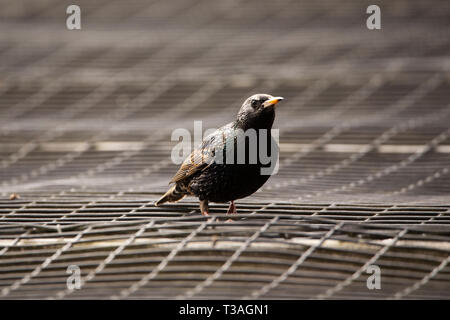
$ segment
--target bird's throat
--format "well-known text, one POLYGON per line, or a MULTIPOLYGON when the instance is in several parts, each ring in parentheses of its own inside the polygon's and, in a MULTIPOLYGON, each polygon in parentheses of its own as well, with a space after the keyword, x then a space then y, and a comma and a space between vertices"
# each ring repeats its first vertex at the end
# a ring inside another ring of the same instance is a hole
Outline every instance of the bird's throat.
POLYGON ((254 117, 250 116, 243 119, 236 119, 234 126, 237 129, 241 129, 245 131, 249 129, 256 129, 254 130, 265 129, 270 130, 274 122, 275 116, 275 112, 273 109, 271 110, 264 111, 254 117))

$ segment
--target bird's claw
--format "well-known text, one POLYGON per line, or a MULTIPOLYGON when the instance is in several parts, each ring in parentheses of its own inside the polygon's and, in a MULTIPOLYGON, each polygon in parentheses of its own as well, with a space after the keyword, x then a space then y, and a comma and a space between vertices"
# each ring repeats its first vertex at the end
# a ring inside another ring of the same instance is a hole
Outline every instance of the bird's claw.
POLYGON ((228 211, 227 210, 227 215, 232 214, 237 214, 236 205, 235 207, 234 201, 231 201, 228 211))

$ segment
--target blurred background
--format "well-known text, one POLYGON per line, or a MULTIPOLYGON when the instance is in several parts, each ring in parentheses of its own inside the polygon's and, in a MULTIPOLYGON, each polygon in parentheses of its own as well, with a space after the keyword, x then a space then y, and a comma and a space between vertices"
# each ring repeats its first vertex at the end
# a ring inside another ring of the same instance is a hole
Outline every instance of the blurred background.
MULTIPOLYGON (((450 218, 450 1, 404 0, 378 1, 284 0, 280 1, 140 0, 75 1, 43 0, 38 1, 0 1, 0 236, 0 278, 3 297, 77 296, 77 292, 64 292, 64 265, 56 263, 67 251, 70 257, 63 261, 85 261, 90 279, 104 271, 101 262, 110 252, 76 251, 71 241, 62 243, 50 234, 56 230, 77 243, 93 232, 90 223, 139 221, 151 218, 187 219, 194 224, 164 235, 180 241, 202 226, 196 202, 193 198, 157 209, 150 204, 162 194, 178 166, 171 162, 171 150, 178 141, 171 141, 172 130, 180 127, 193 131, 194 121, 203 120, 203 130, 218 127, 233 120, 242 102, 253 93, 268 93, 286 98, 278 110, 274 127, 280 130, 280 170, 255 195, 241 201, 243 214, 261 213, 253 226, 257 230, 277 214, 297 214, 296 224, 305 222, 303 215, 327 218, 299 236, 319 240, 343 221, 384 223, 377 237, 398 240, 410 232, 409 225, 440 225, 438 232, 412 238, 448 241, 450 218), (66 29, 66 9, 71 3, 81 7, 81 30, 66 29), (368 30, 366 7, 376 3, 381 9, 381 30, 368 30), (47 232, 61 252, 49 249, 38 241, 31 245, 35 232, 47 232), (50 273, 44 273, 49 265, 59 265, 50 273), (18 256, 20 250, 32 250, 24 256, 18 256), (402 225, 401 229, 389 229, 389 225, 402 225), (23 278, 34 270, 32 278, 23 278)), ((411 291, 401 291, 435 271, 445 273, 437 286, 411 297, 449 297, 448 245, 431 252, 428 258, 413 256, 409 267, 424 264, 382 296, 406 297, 411 291)), ((291 286, 279 291, 252 291, 253 297, 279 298, 364 296, 368 290, 320 294, 363 266, 378 249, 366 246, 357 261, 353 251, 347 266, 318 284, 310 284, 299 291, 291 286)), ((195 286, 196 291, 180 297, 239 297, 243 289, 208 292, 195 286)), ((114 227, 105 234, 133 235, 143 224, 114 227)), ((283 272, 283 262, 290 266, 298 257, 288 255, 262 283, 283 272)), ((241 230, 237 233, 218 233, 216 237, 233 236, 244 244, 249 235, 241 230)), ((96 296, 110 291, 93 287, 78 297, 96 296)), ((347 240, 368 231, 351 229, 345 236, 347 240)), ((225 214, 226 205, 213 205, 212 213, 225 214)), ((144 297, 155 297, 155 292, 136 290, 144 297)), ((297 244, 301 253, 311 244, 297 244)), ((122 297, 132 296, 135 291, 122 291, 122 297)), ((269 238, 298 231, 284 231, 269 238)), ((135 277, 146 275, 144 267, 135 277)), ((104 248, 116 249, 109 241, 104 248)), ((174 291, 167 290, 167 296, 174 297, 174 291)), ((397 268, 392 277, 402 274, 397 268)), ((224 275, 213 273, 217 280, 224 275)), ((109 280, 119 277, 109 274, 109 280)))

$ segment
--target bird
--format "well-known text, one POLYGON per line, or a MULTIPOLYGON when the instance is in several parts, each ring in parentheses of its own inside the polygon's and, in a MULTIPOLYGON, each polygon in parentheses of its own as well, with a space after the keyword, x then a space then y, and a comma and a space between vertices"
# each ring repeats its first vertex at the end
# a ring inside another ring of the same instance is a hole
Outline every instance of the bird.
POLYGON ((258 190, 269 178, 271 174, 262 174, 261 169, 268 166, 258 156, 256 160, 251 160, 254 151, 259 155, 262 148, 266 150, 271 150, 271 155, 278 152, 278 146, 271 134, 271 130, 275 117, 275 106, 285 98, 266 94, 254 94, 245 100, 238 112, 234 121, 223 126, 204 138, 199 147, 193 150, 191 154, 187 157, 169 183, 174 184, 160 199, 155 202, 155 206, 159 206, 167 202, 176 202, 188 195, 199 197, 201 214, 209 216, 209 202, 220 203, 230 203, 227 214, 237 214, 237 209, 234 201, 249 196, 258 190), (241 161, 236 160, 240 150, 245 150, 245 153, 241 153, 241 161), (244 142, 244 149, 239 149, 238 142, 244 142), (257 138, 252 142, 250 137, 257 138))

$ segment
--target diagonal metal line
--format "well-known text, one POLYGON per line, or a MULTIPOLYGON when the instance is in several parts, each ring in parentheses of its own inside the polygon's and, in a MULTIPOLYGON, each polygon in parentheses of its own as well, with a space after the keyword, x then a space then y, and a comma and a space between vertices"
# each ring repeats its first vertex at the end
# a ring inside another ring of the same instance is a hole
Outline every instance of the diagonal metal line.
MULTIPOLYGON (((12 291, 19 289, 23 285, 29 282, 33 278, 37 276, 42 270, 46 268, 63 253, 72 247, 73 244, 79 241, 83 235, 87 233, 91 230, 93 226, 89 226, 89 227, 82 231, 74 238, 66 243, 63 247, 59 249, 50 257, 46 259, 43 263, 38 266, 30 273, 21 279, 12 284, 10 287, 7 287, 2 290, 2 295, 6 296, 12 291)), ((56 222, 57 220, 61 220, 68 216, 76 213, 80 210, 85 209, 86 207, 95 203, 95 201, 91 201, 74 210, 58 219, 54 219, 52 222, 56 222)), ((6 247, 0 251, 0 255, 2 255, 10 248, 17 243, 22 238, 30 233, 29 230, 22 235, 14 240, 13 245, 6 247)), ((51 222, 47 222, 41 225, 44 226, 50 224, 51 222)), ((36 204, 37 200, 36 200, 28 205, 36 204)), ((60 232, 59 226, 58 224, 57 228, 60 232)), ((24 206, 23 208, 28 206, 24 206)))
MULTIPOLYGON (((118 247, 107 256, 107 258, 98 265, 97 268, 92 271, 85 277, 80 280, 80 289, 88 282, 92 280, 95 276, 103 270, 106 266, 109 263, 118 255, 129 245, 138 237, 142 235, 147 229, 153 227, 155 222, 153 220, 143 226, 135 233, 130 237, 121 245, 118 247)), ((58 299, 62 299, 76 290, 76 289, 67 288, 66 290, 58 292, 54 297, 58 299)))
POLYGON ((118 295, 114 295, 109 298, 114 299, 123 299, 128 297, 143 287, 149 282, 153 280, 183 248, 203 230, 209 225, 215 221, 215 217, 213 217, 200 224, 198 228, 194 230, 186 237, 160 262, 158 266, 154 268, 151 272, 146 275, 139 281, 135 283, 128 288, 121 291, 118 295))
POLYGON ((399 189, 386 194, 387 195, 397 195, 406 193, 411 191, 433 181, 442 177, 450 173, 450 167, 444 167, 435 172, 420 179, 406 186, 399 189))
MULTIPOLYGON (((384 112, 378 112, 373 118, 379 120, 394 114, 412 105, 416 100, 432 90, 442 82, 442 78, 441 74, 436 74, 423 84, 419 86, 411 93, 402 99, 393 104, 391 108, 386 108, 384 112)), ((339 168, 344 165, 346 166, 359 159, 373 149, 401 130, 409 129, 411 125, 417 125, 431 121, 440 120, 448 111, 435 113, 431 119, 424 119, 420 118, 411 120, 405 124, 404 122, 384 132, 370 143, 368 148, 361 153, 348 159, 343 160, 342 164, 340 164, 339 168), (441 116, 436 117, 437 114, 441 116)), ((332 128, 312 143, 319 146, 329 141, 344 130, 358 125, 361 120, 357 118, 353 118, 332 128)), ((364 87, 354 93, 358 101, 363 99, 380 85, 376 76, 370 82, 374 83, 369 87, 364 87)), ((317 173, 305 178, 288 180, 290 181, 281 185, 284 186, 298 184, 297 179, 300 182, 311 180, 317 175, 322 176, 323 174, 317 173)), ((301 158, 305 152, 303 150, 298 153, 293 154, 288 158, 284 160, 284 164, 290 164, 299 157, 301 158)), ((328 174, 333 172, 337 169, 331 171, 330 167, 323 171, 328 174)), ((306 151, 306 154, 315 149, 313 146, 306 151)), ((344 104, 347 105, 351 100, 347 103, 344 104)))
MULTIPOLYGON (((419 126, 424 125, 429 122, 437 121, 441 120, 443 116, 447 116, 450 112, 450 108, 445 110, 437 112, 425 118, 419 118, 410 120, 405 123, 401 123, 387 130, 368 144, 361 152, 353 154, 350 157, 343 160, 338 163, 328 167, 327 168, 314 173, 306 177, 289 180, 270 187, 272 189, 296 185, 311 181, 319 177, 331 174, 354 163, 362 158, 377 147, 400 132, 419 126)), ((428 84, 420 87, 416 90, 423 94, 424 88, 430 90, 436 86, 437 86, 441 78, 440 76, 431 77, 428 84)), ((352 119, 347 124, 333 128, 328 132, 331 134, 333 130, 337 130, 339 134, 347 125, 354 126, 350 124, 358 121, 356 119, 352 119)), ((411 101, 405 98, 405 99, 395 105, 403 107, 411 104, 403 101, 411 101)), ((299 200, 303 197, 299 197, 291 200, 299 200)), ((331 139, 325 139, 324 142, 328 142, 331 139)), ((383 116, 378 113, 377 117, 383 116)), ((285 160, 289 163, 289 158, 285 160)), ((416 96, 415 94, 411 94, 411 96, 416 96)), ((307 149, 307 153, 311 152, 307 149)), ((390 115, 393 112, 389 112, 390 115)), ((334 133, 332 137, 336 135, 334 133)))
POLYGON ((328 239, 332 236, 334 232, 341 228, 345 222, 340 222, 328 231, 319 241, 319 242, 309 247, 286 271, 276 278, 270 283, 264 286, 260 290, 255 290, 248 296, 246 296, 242 299, 257 299, 275 288, 281 283, 283 282, 299 268, 308 257, 328 239))
POLYGON ((55 253, 50 257, 46 259, 43 263, 38 266, 30 273, 24 277, 19 280, 15 282, 10 286, 2 289, 1 296, 5 297, 12 291, 16 290, 23 285, 27 283, 33 278, 37 276, 42 270, 46 268, 55 260, 59 257, 66 251, 71 248, 73 244, 79 241, 84 234, 88 233, 92 229, 89 227, 82 231, 76 236, 72 239, 67 242, 63 247, 55 251, 55 253))
POLYGON ((426 221, 422 221, 421 224, 426 224, 436 220, 436 218, 440 217, 445 216, 445 215, 450 213, 450 208, 445 211, 440 212, 439 214, 431 217, 426 221))
POLYGON ((364 222, 368 222, 374 220, 372 219, 388 212, 391 209, 396 208, 396 205, 394 205, 390 207, 387 207, 383 210, 375 213, 375 214, 368 217, 364 221, 364 222))
POLYGON ((408 287, 403 290, 396 293, 392 296, 387 299, 401 299, 424 286, 449 264, 450 260, 450 255, 443 259, 443 260, 439 265, 432 270, 432 271, 419 281, 408 287))
MULTIPOLYGON (((36 145, 37 144, 32 142, 22 147, 21 149, 24 149, 24 152, 21 152, 20 157, 21 158, 27 154, 31 151, 35 149, 36 145)), ((2 163, 3 166, 7 166, 16 161, 20 158, 18 157, 13 157, 15 158, 10 161, 9 161, 2 163)), ((166 75, 166 76, 162 78, 165 79, 170 78, 171 75, 176 75, 178 71, 176 70, 169 75, 166 75)), ((167 47, 161 51, 162 57, 166 56, 165 52, 167 51, 167 47)), ((63 162, 59 159, 54 162, 64 165, 66 161, 63 162)), ((47 140, 53 138, 53 137, 55 131, 50 131, 54 133, 45 139, 47 140)), ((200 59, 208 53, 209 52, 205 52, 196 59, 200 59)), ((69 162, 79 155, 80 154, 76 154, 72 157, 70 157, 69 162)), ((187 112, 186 107, 185 109, 179 108, 180 111, 187 112)), ((152 56, 147 60, 151 61, 155 58, 152 56)), ((140 66, 145 64, 141 62, 137 65, 140 66)), ((126 72, 127 70, 117 73, 120 74, 126 72)), ((185 40, 181 36, 179 40, 185 40)), ((209 85, 213 85, 215 83, 210 83, 209 85)), ((217 46, 213 48, 217 48, 221 46, 217 46)), ((48 130, 46 134, 50 134, 48 130)), ((134 66, 133 69, 134 69, 138 66, 134 66)), ((114 89, 114 86, 109 86, 114 89)), ((95 90, 91 95, 96 92, 95 90)), ((49 166, 53 167, 50 163, 49 166)), ((208 87, 208 83, 207 85, 206 83, 206 87, 208 87)), ((173 52, 171 51, 169 50, 169 52, 173 52)), ((152 88, 154 87, 156 86, 152 86, 152 88)), ((169 48, 171 48, 170 45, 169 48)), ((59 84, 59 82, 56 83, 59 84)), ((85 103, 82 104, 85 105, 85 103)), ((223 41, 222 44, 224 43, 223 41)), ((174 45, 173 43, 172 46, 174 45)), ((218 87, 217 90, 219 89, 218 87)), ((119 163, 121 162, 120 160, 119 163)))
POLYGON ((216 280, 220 278, 224 272, 226 272, 229 268, 239 257, 251 244, 253 242, 273 224, 277 222, 280 217, 276 216, 266 223, 257 231, 241 245, 225 263, 214 273, 194 288, 181 295, 179 295, 174 299, 187 299, 191 298, 212 284, 216 280))
MULTIPOLYGON (((14 177, 8 181, 3 181, 0 187, 5 188, 12 184, 22 183, 31 178, 35 178, 40 175, 43 175, 58 168, 68 164, 85 153, 88 149, 88 148, 76 151, 67 154, 27 173, 23 174, 19 177, 14 177)), ((149 89, 138 96, 132 101, 134 107, 127 108, 125 112, 119 113, 115 118, 116 121, 124 118, 129 114, 138 110, 145 106, 160 95, 169 89, 172 84, 165 79, 161 79, 163 80, 154 85, 149 89), (159 89, 159 91, 155 93, 155 87, 159 89)), ((109 127, 98 132, 90 138, 86 140, 86 144, 91 144, 100 138, 105 139, 109 136, 105 131, 110 129, 109 127)))
MULTIPOLYGON (((340 169, 347 167, 351 164, 360 159, 388 139, 400 132, 419 126, 424 125, 429 122, 437 121, 450 114, 450 109, 445 109, 445 110, 437 112, 426 118, 414 119, 400 125, 392 128, 377 138, 362 151, 360 153, 356 153, 334 165, 319 171, 305 178, 293 179, 277 185, 277 188, 300 184, 313 180, 319 177, 333 173, 340 169)), ((317 192, 313 194, 305 195, 290 199, 290 201, 299 200, 306 198, 316 197, 324 194, 351 189, 367 182, 370 182, 409 164, 413 162, 437 145, 449 137, 449 130, 446 130, 427 143, 426 147, 422 150, 412 155, 405 160, 401 161, 397 164, 388 167, 364 178, 335 188, 317 192)))
MULTIPOLYGON (((37 59, 42 50, 31 43, 30 48, 37 51, 20 53, 9 39, 17 34, 0 36, 0 56, 9 44, 14 50, 4 57, 18 71, 15 77, 6 72, 2 104, 8 109, 3 120, 6 146, 0 165, 12 166, 0 172, 17 190, 4 187, 0 205, 0 271, 0 282, 9 285, 35 271, 31 278, 5 298, 40 297, 43 287, 49 296, 65 288, 58 273, 67 257, 73 261, 95 261, 90 279, 76 295, 85 298, 120 297, 118 291, 131 285, 152 270, 142 266, 143 257, 128 256, 127 252, 161 254, 161 246, 140 247, 158 225, 158 238, 173 245, 164 256, 180 243, 179 232, 185 237, 203 223, 203 217, 185 217, 197 203, 189 200, 166 208, 147 207, 149 199, 156 196, 168 172, 168 160, 159 161, 168 146, 160 139, 150 143, 143 153, 124 152, 123 157, 114 158, 123 150, 102 153, 97 151, 53 153, 39 150, 40 143, 69 138, 73 125, 64 126, 53 132, 33 137, 23 125, 32 120, 25 116, 38 115, 39 102, 63 91, 58 85, 75 84, 91 74, 75 73, 75 78, 58 83, 57 70, 69 75, 72 57, 88 68, 94 67, 95 83, 115 74, 115 68, 126 69, 119 79, 113 79, 106 85, 120 90, 116 83, 155 83, 176 68, 178 73, 166 83, 183 87, 178 93, 184 94, 186 78, 197 84, 212 80, 222 83, 221 93, 254 90, 258 88, 285 90, 291 106, 282 121, 290 151, 282 157, 289 166, 281 171, 274 189, 283 191, 248 203, 244 214, 234 223, 204 230, 188 241, 195 244, 197 255, 184 255, 178 251, 152 278, 126 298, 160 295, 155 288, 174 295, 193 288, 214 272, 229 258, 201 239, 206 236, 229 237, 233 253, 248 239, 233 236, 251 228, 249 236, 277 214, 280 220, 252 243, 210 285, 193 296, 210 298, 217 294, 239 297, 257 291, 274 281, 303 257, 294 272, 268 293, 275 297, 310 298, 318 288, 333 288, 394 240, 400 230, 409 230, 378 258, 380 264, 394 257, 392 273, 404 272, 403 264, 411 264, 408 276, 397 279, 402 285, 386 286, 384 295, 394 299, 424 295, 446 297, 448 258, 431 254, 436 250, 444 252, 450 248, 447 227, 450 221, 447 191, 450 186, 445 155, 428 148, 429 153, 410 156, 415 151, 392 154, 372 152, 366 156, 354 155, 334 166, 330 165, 364 148, 348 148, 335 159, 332 149, 327 149, 327 141, 364 141, 359 146, 370 144, 373 136, 387 130, 377 141, 407 142, 428 141, 444 127, 450 108, 445 109, 448 70, 439 70, 450 43, 439 38, 439 32, 430 37, 428 28, 415 27, 414 38, 427 40, 409 59, 411 30, 398 30, 369 46, 357 41, 363 33, 318 32, 315 27, 322 17, 332 17, 338 5, 325 8, 309 8, 294 21, 296 1, 263 7, 255 23, 217 30, 217 25, 227 26, 235 17, 221 16, 225 10, 240 8, 240 4, 225 4, 222 9, 203 15, 205 1, 188 0, 171 8, 162 0, 150 5, 139 4, 121 12, 115 2, 105 3, 108 11, 102 13, 102 5, 95 5, 92 16, 114 14, 120 22, 141 24, 146 15, 161 10, 161 30, 167 26, 164 18, 178 22, 187 29, 166 31, 152 30, 153 41, 129 42, 144 50, 136 52, 138 59, 146 59, 140 52, 152 52, 153 57, 140 66, 146 70, 131 69, 128 55, 118 58, 128 43, 123 39, 134 31, 134 26, 114 40, 102 39, 98 45, 118 50, 97 66, 92 64, 99 52, 77 58, 86 42, 73 46, 67 40, 55 39, 51 43, 67 45, 60 53, 37 59), (43 261, 88 227, 93 228, 78 241, 82 244, 95 234, 95 245, 87 247, 75 244, 40 270, 43 261), (6 198, 13 190, 34 202, 10 206, 6 198), (308 92, 320 102, 341 99, 325 108, 309 109, 308 92), (281 199, 324 190, 306 203, 281 199), (291 280, 307 266, 307 275, 301 291, 291 280), (345 96, 326 88, 342 82, 352 87, 345 96), (129 237, 150 221, 155 221, 153 227, 128 244, 129 237), (320 241, 337 223, 345 223, 345 232, 335 232, 324 243, 320 241), (33 81, 24 98, 16 87, 29 80, 33 81), (301 244, 307 251, 319 242, 320 246, 306 255, 291 249, 301 244), (271 47, 260 51, 260 39, 254 35, 262 33, 271 47), (303 185, 299 172, 313 173, 321 170, 303 185), (60 68, 60 60, 50 63, 66 51, 69 62, 60 68), (294 150, 295 145, 310 135, 318 138, 294 150), (313 129, 303 137, 298 123, 305 123, 313 129), (362 113, 351 97, 362 100, 366 112, 362 113), (369 88, 366 81, 377 74, 382 77, 369 88), (46 89, 35 95, 39 78, 46 89), (371 90, 381 86, 381 95, 371 96, 371 90), (75 178, 71 180, 54 179, 68 174, 75 178), (382 60, 373 52, 374 45, 381 51, 382 60), (325 246, 339 249, 332 252, 320 250, 325 246), (267 28, 267 18, 273 18, 273 28, 267 28), (323 44, 317 42, 317 35, 325 34, 323 44), (21 147, 15 141, 26 138, 27 143, 21 147), (25 119, 11 122, 7 116, 17 119, 23 114, 25 119), (383 192, 385 184, 397 190, 383 192), (111 246, 111 239, 118 239, 117 244, 111 246), (368 104, 373 98, 377 107, 368 104), (92 208, 87 202, 96 199, 92 208), (26 61, 25 68, 16 63, 26 61), (190 44, 184 51, 183 41, 190 44), (114 71, 107 67, 113 61, 114 71), (191 270, 196 276, 186 277, 191 270), (197 51, 197 44, 206 50, 197 51), (335 278, 340 269, 342 278, 335 278), (196 281, 198 274, 207 274, 196 281)), ((382 297, 371 292, 349 292, 365 275, 361 273, 332 297, 382 297)), ((126 120, 93 136, 93 141, 112 137, 130 126, 126 120)), ((60 110, 51 105, 48 110, 55 110, 54 116, 76 119, 77 110, 60 110)), ((141 119, 133 119, 140 125, 123 136, 126 140, 147 131, 141 119)), ((92 105, 85 113, 95 112, 103 92, 84 101, 92 105)), ((229 108, 221 108, 208 119, 219 120, 230 116, 229 108)), ((116 108, 107 114, 118 121, 130 108, 116 108)), ((449 150, 445 134, 440 138, 439 150, 449 150)), ((36 18, 43 19, 46 5, 37 7, 36 18)), ((200 114, 207 109, 200 105, 193 108, 193 114, 200 114)), ((164 103, 157 108, 164 113, 170 109, 164 103)), ((98 49, 95 42, 89 48, 98 49)))
POLYGON ((317 192, 317 193, 311 195, 303 196, 298 197, 298 199, 305 197, 316 197, 325 194, 341 191, 346 191, 383 177, 409 165, 427 153, 450 136, 450 129, 443 132, 434 138, 426 144, 425 148, 413 154, 404 160, 369 175, 356 181, 351 182, 335 188, 317 192))
MULTIPOLYGON (((186 100, 173 108, 170 112, 169 117, 174 118, 180 114, 185 114, 219 90, 223 84, 210 81, 198 90, 192 93, 191 98, 186 100)), ((69 163, 87 151, 85 150, 80 150, 68 154, 45 165, 33 170, 28 174, 22 174, 19 179, 14 178, 9 181, 3 181, 0 187, 5 188, 13 183, 23 182, 32 177, 34 178, 39 175, 56 169, 69 163)), ((142 151, 125 151, 103 164, 99 164, 94 168, 78 174, 73 177, 82 178, 86 176, 91 176, 96 173, 101 172, 106 169, 118 165, 124 161, 137 154, 142 151)), ((148 91, 136 98, 138 103, 137 107, 128 109, 130 112, 136 109, 144 106, 149 102, 148 91)), ((165 132, 160 132, 157 134, 152 134, 143 142, 146 146, 157 141, 160 137, 164 136, 165 132)), ((89 139, 88 143, 92 143, 100 136, 107 138, 106 132, 101 132, 89 139)), ((135 174, 139 177, 150 174, 153 170, 149 171, 147 168, 135 174)), ((167 82, 167 78, 163 78, 159 85, 152 86, 152 93, 155 87, 165 87, 167 90, 167 85, 163 84, 167 82)), ((133 175, 126 178, 120 178, 121 183, 127 179, 131 181, 137 178, 133 175)), ((157 167, 166 166, 171 163, 169 159, 157 167)), ((153 99, 163 93, 163 91, 154 93, 153 99)), ((129 113, 122 113, 120 117, 126 116, 129 113)))
MULTIPOLYGON (((61 112, 62 114, 66 113, 70 118, 66 119, 62 124, 58 124, 57 128, 62 128, 77 114, 88 108, 108 95, 116 88, 117 84, 111 83, 111 78, 107 78, 93 91, 81 100, 76 102, 74 107, 73 105, 67 107, 61 112)), ((0 164, 0 168, 5 168, 14 163, 19 159, 23 157, 36 148, 36 141, 43 139, 45 141, 50 140, 56 136, 62 134, 63 130, 58 131, 53 128, 41 133, 41 136, 26 144, 20 149, 18 153, 11 155, 9 160, 3 160, 0 164)), ((42 92, 37 92, 38 98, 44 93, 44 97, 39 100, 43 101, 48 97, 47 90, 52 95, 61 89, 64 82, 59 79, 47 84, 43 88, 42 92)), ((153 54, 150 58, 127 69, 116 72, 116 76, 125 74, 131 70, 138 69, 144 65, 149 61, 152 61, 156 58, 153 54)), ((170 45, 165 47, 158 52, 159 56, 164 57, 173 52, 172 47, 179 42, 175 41, 170 45)), ((30 96, 29 103, 35 104, 37 99, 30 96)), ((177 40, 185 40, 181 34, 177 40)), ((109 50, 106 54, 110 54, 109 50)), ((98 59, 104 57, 96 57, 98 59)))
MULTIPOLYGON (((66 76, 64 73, 63 75, 46 82, 44 86, 38 91, 24 100, 19 101, 16 105, 12 107, 8 117, 2 120, 3 126, 1 126, 0 130, 3 130, 8 127, 12 120, 24 114, 45 102, 47 99, 60 92, 64 87, 66 82, 65 78, 66 76)), ((115 54, 114 50, 108 50, 101 54, 94 60, 89 63, 95 64, 96 61, 100 61, 110 56, 115 54)), ((65 107, 59 112, 63 114, 71 111, 74 116, 76 114, 74 110, 77 105, 80 106, 78 102, 65 107)), ((52 128, 42 133, 40 137, 36 137, 33 141, 44 139, 52 132, 54 132, 54 128, 52 128)), ((97 90, 102 89, 102 86, 99 86, 90 93, 87 97, 95 95, 97 90)), ((64 123, 57 126, 62 128, 64 123)), ((105 83, 101 84, 105 86, 105 83)))
POLYGON ((371 265, 373 264, 384 254, 393 246, 397 243, 397 241, 407 233, 408 229, 405 228, 398 233, 392 240, 390 243, 384 246, 370 259, 360 268, 354 273, 343 281, 338 283, 334 287, 329 289, 324 293, 316 296, 317 299, 325 299, 329 298, 349 285, 355 280, 360 277, 363 272, 371 265))
MULTIPOLYGON (((98 265, 96 269, 92 271, 85 277, 80 281, 80 289, 86 282, 90 281, 107 266, 107 264, 111 263, 115 258, 118 255, 126 249, 126 247, 133 243, 134 240, 142 235, 149 228, 153 227, 155 220, 153 220, 148 223, 140 228, 137 232, 130 237, 121 245, 109 254, 107 258, 98 265)), ((113 219, 111 222, 112 223, 126 216, 134 213, 150 204, 150 202, 146 202, 139 207, 137 207, 129 212, 124 214, 119 217, 113 219)), ((65 298, 68 295, 74 292, 74 289, 68 289, 67 290, 58 292, 55 296, 59 299, 65 298)))
POLYGON ((15 246, 21 239, 30 234, 30 230, 28 230, 23 233, 15 238, 9 246, 5 246, 4 248, 0 250, 0 256, 1 256, 7 252, 9 248, 11 248, 15 246))

